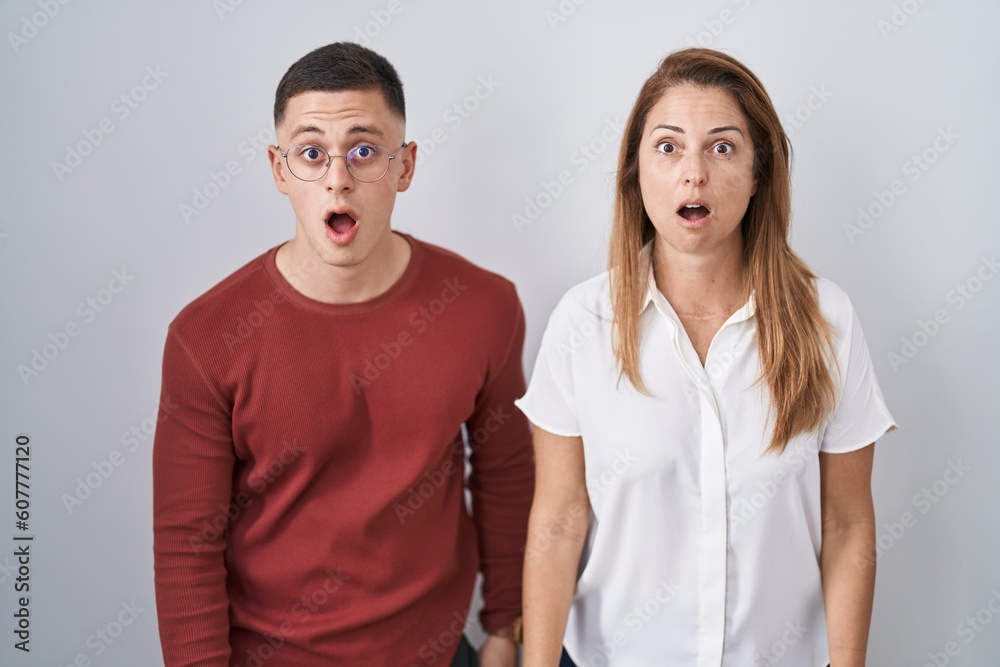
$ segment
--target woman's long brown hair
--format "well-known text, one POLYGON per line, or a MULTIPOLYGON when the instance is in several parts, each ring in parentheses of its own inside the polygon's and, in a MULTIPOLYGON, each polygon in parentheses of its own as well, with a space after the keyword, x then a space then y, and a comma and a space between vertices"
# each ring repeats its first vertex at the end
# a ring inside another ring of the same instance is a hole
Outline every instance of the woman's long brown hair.
POLYGON ((641 392, 649 396, 639 371, 639 309, 647 287, 646 267, 641 265, 641 248, 655 237, 655 230, 644 208, 639 182, 638 154, 642 133, 650 110, 670 88, 684 84, 720 89, 730 94, 748 121, 754 149, 754 173, 758 184, 741 224, 748 291, 754 294, 757 343, 761 372, 754 385, 766 382, 771 396, 770 415, 774 431, 766 453, 781 453, 792 437, 819 427, 833 409, 836 398, 835 382, 827 360, 833 360, 832 329, 820 312, 814 275, 789 245, 791 146, 767 92, 754 74, 736 59, 712 49, 690 48, 669 54, 644 84, 630 114, 619 154, 613 222, 609 246, 614 349, 621 373, 641 392))

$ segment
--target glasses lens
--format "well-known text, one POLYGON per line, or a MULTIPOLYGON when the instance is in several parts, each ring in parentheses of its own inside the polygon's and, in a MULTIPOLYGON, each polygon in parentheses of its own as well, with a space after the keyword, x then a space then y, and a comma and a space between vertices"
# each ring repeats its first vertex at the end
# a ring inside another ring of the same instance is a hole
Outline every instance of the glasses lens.
POLYGON ((313 145, 298 145, 290 148, 287 154, 288 166, 295 177, 308 181, 316 180, 322 177, 327 168, 328 155, 323 149, 313 145))
POLYGON ((388 150, 372 144, 361 144, 348 151, 347 161, 352 173, 357 180, 365 182, 373 182, 382 178, 388 170, 389 160, 388 150))

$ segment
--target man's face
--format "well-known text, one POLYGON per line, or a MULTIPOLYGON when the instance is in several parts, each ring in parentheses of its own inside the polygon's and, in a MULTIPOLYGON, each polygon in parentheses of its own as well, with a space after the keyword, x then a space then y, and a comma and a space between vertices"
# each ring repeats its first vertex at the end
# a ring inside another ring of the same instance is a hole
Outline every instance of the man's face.
MULTIPOLYGON (((378 244, 390 238, 390 220, 397 192, 406 191, 414 173, 416 145, 411 142, 389 161, 387 174, 380 180, 370 183, 355 180, 343 158, 332 158, 328 172, 318 180, 309 182, 301 180, 291 173, 285 160, 273 145, 267 149, 277 190, 288 196, 296 217, 296 240, 301 249, 334 266, 352 266, 363 262, 378 244)), ((360 144, 383 146, 394 156, 404 142, 405 122, 388 108, 381 93, 374 90, 331 92, 312 91, 299 94, 289 99, 283 120, 276 131, 283 152, 298 144, 297 151, 309 150, 302 145, 318 146, 331 155, 345 156, 360 144)), ((306 155, 320 155, 315 150, 306 155)))

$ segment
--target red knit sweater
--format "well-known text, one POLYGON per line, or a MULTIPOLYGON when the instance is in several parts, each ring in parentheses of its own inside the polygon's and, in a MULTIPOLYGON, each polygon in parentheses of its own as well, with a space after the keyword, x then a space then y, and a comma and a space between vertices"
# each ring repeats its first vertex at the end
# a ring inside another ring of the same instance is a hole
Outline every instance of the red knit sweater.
POLYGON ((180 406, 156 428, 153 453, 155 586, 160 635, 166 667, 289 667, 449 665, 466 620, 478 569, 484 576, 481 623, 488 631, 506 626, 519 614, 523 547, 534 479, 528 422, 511 402, 525 392, 522 365, 524 315, 513 283, 444 249, 404 234, 413 251, 403 276, 384 294, 360 304, 325 304, 299 294, 275 267, 276 246, 253 260, 185 307, 170 324, 165 345, 161 397, 180 406), (472 515, 465 506, 463 423, 470 447, 472 515))

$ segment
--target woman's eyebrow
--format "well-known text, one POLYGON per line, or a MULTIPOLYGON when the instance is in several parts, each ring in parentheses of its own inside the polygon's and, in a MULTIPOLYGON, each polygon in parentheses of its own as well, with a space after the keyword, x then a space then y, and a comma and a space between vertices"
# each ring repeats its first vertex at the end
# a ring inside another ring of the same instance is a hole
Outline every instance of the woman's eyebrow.
POLYGON ((740 128, 736 126, 729 125, 725 126, 714 128, 708 131, 707 134, 714 134, 722 132, 729 130, 734 130, 738 132, 742 135, 744 134, 740 128))
MULTIPOLYGON (((711 129, 706 134, 715 134, 729 130, 734 130, 738 132, 742 135, 745 133, 738 127, 729 125, 711 129)), ((657 129, 664 129, 676 132, 682 134, 686 133, 682 128, 672 125, 658 124, 651 130, 650 134, 657 129)))
POLYGON ((676 126, 663 124, 659 124, 652 128, 650 134, 654 131, 658 129, 664 129, 676 132, 684 135, 685 131, 681 128, 676 126))

